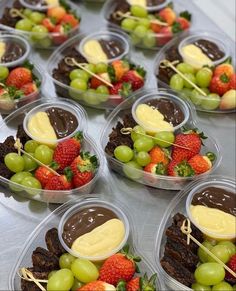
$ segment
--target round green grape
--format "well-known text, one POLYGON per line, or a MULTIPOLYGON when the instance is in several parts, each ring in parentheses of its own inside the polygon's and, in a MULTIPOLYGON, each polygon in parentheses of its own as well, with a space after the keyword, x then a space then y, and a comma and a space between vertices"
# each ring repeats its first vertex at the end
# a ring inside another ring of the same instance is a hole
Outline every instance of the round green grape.
POLYGON ((24 148, 24 150, 29 153, 34 153, 36 149, 39 145, 39 143, 33 140, 29 140, 25 143, 24 148))
POLYGON ((137 152, 141 152, 142 151, 148 152, 153 148, 154 144, 154 142, 152 138, 146 137, 142 137, 138 139, 134 142, 134 148, 137 152))
POLYGON ((135 33, 133 33, 130 35, 132 44, 135 45, 139 44, 141 41, 141 40, 138 36, 137 37, 135 33))
POLYGON ((82 283, 75 278, 74 281, 74 283, 71 289, 71 291, 78 291, 83 285, 83 283, 82 283))
POLYGON ((197 85, 204 88, 209 87, 212 77, 213 74, 211 69, 207 68, 203 68, 199 70, 196 75, 196 79, 197 85))
POLYGON ((48 146, 44 145, 39 145, 36 149, 34 155, 34 157, 44 164, 48 165, 52 162, 53 158, 53 152, 48 146))
POLYGON ((142 137, 147 133, 145 131, 141 126, 137 125, 133 128, 133 129, 131 133, 131 138, 134 143, 137 139, 138 139, 142 137))
MULTIPOLYGON (((33 159, 28 156, 28 155, 25 154, 22 156, 24 160, 24 170, 27 171, 32 171, 36 169, 38 165, 33 159)), ((34 156, 34 153, 28 153, 32 156, 34 156)))
POLYGON ((22 180, 21 185, 28 188, 34 188, 32 189, 28 189, 25 191, 29 192, 27 193, 33 196, 38 194, 39 192, 35 190, 39 190, 43 188, 42 187, 40 183, 36 178, 32 177, 26 177, 22 180))
POLYGON ((0 81, 2 81, 6 79, 8 77, 9 73, 9 69, 8 68, 4 66, 0 66, 0 81))
MULTIPOLYGON (((198 250, 198 256, 201 262, 206 263, 204 262, 208 262, 208 255, 203 249, 199 247, 198 250)), ((213 247, 213 245, 208 241, 204 241, 202 244, 209 250, 211 250, 213 247)))
POLYGON ((33 26, 32 20, 31 22, 29 19, 22 19, 18 21, 17 22, 15 26, 16 29, 26 31, 31 31, 33 26))
POLYGON ((45 15, 39 12, 35 11, 34 10, 31 14, 30 12, 29 18, 32 22, 36 24, 40 24, 45 17, 45 15))
POLYGON ((147 28, 147 29, 150 28, 150 20, 147 18, 143 18, 138 21, 138 25, 141 25, 147 28))
POLYGON ((123 166, 123 171, 125 175, 129 178, 133 180, 137 180, 141 178, 142 177, 142 173, 141 171, 139 172, 135 170, 142 170, 142 168, 138 163, 134 161, 131 161, 127 163, 123 166))
POLYGON ((84 66, 85 68, 93 73, 96 73, 96 65, 94 64, 89 63, 91 64, 87 64, 84 66))
POLYGON ((99 85, 101 86, 97 87, 96 92, 98 93, 98 97, 99 101, 104 102, 106 102, 109 98, 109 89, 104 85, 99 85))
POLYGON ((197 282, 203 285, 208 285, 206 286, 215 285, 219 283, 224 279, 225 275, 225 271, 223 267, 217 263, 213 262, 207 262, 209 263, 204 263, 199 266, 195 271, 194 276, 197 282))
POLYGON ((73 285, 74 283, 74 277, 72 271, 68 269, 62 269, 58 271, 49 278, 47 285, 47 291, 69 291, 73 285))
MULTIPOLYGON (((226 246, 224 245, 217 245, 215 246, 211 249, 211 252, 224 263, 227 263, 228 262, 230 258, 228 250, 226 246)), ((215 260, 210 256, 208 256, 208 261, 211 262, 215 262, 215 260)))
POLYGON ((170 82, 170 87, 174 90, 175 90, 179 91, 183 89, 184 85, 184 81, 182 77, 177 74, 175 74, 171 77, 170 82))
MULTIPOLYGON (((10 181, 15 182, 13 183, 21 184, 22 180, 26 177, 29 177, 33 175, 29 172, 19 172, 15 174, 10 178, 10 181)), ((12 191, 16 192, 21 191, 23 190, 18 188, 20 187, 13 186, 12 184, 9 184, 10 187, 12 191)))
POLYGON ((53 275, 58 271, 56 270, 52 271, 48 274, 48 279, 52 277, 52 275, 53 275))
POLYGON ((134 30, 134 34, 141 39, 142 39, 146 36, 147 32, 148 31, 146 27, 142 25, 138 25, 134 30))
POLYGON ((232 257, 235 253, 236 255, 236 246, 230 241, 221 241, 217 244, 219 245, 223 245, 226 246, 229 253, 229 256, 232 257))
POLYGON ((209 286, 202 285, 198 283, 193 283, 195 284, 192 284, 191 288, 195 291, 211 291, 211 287, 209 286))
POLYGON ((154 142, 157 145, 164 148, 170 147, 174 142, 175 140, 175 136, 173 132, 169 131, 159 131, 161 132, 157 132, 154 137, 155 137, 154 142))
POLYGON ((156 46, 156 37, 154 33, 153 32, 148 30, 147 34, 146 35, 143 39, 142 42, 143 40, 143 45, 148 48, 152 48, 156 46))
POLYGON ((133 31, 137 25, 137 21, 133 19, 125 18, 126 19, 122 20, 121 25, 122 29, 129 31, 133 31))
POLYGON ((236 291, 236 284, 234 285, 233 285, 232 289, 233 287, 233 291, 236 291))
POLYGON ((4 162, 8 169, 15 173, 20 172, 22 172, 24 168, 24 161, 23 157, 19 155, 16 153, 9 153, 5 156, 4 161, 4 162))
POLYGON ((224 281, 220 282, 219 284, 215 285, 212 287, 212 291, 233 291, 233 287, 228 283, 224 281))
POLYGON ((68 253, 64 253, 64 254, 60 256, 59 261, 59 265, 61 269, 70 269, 71 267, 71 265, 76 258, 70 254, 68 253))
POLYGON ((71 71, 69 76, 72 82, 74 79, 78 79, 86 81, 84 82, 88 82, 88 81, 90 77, 88 73, 81 69, 75 69, 71 71))
POLYGON ((218 94, 212 93, 207 96, 203 96, 201 104, 201 107, 206 110, 214 110, 218 108, 220 104, 221 100, 220 96, 218 94))
POLYGON ((33 11, 31 9, 25 8, 23 12, 24 15, 28 18, 30 18, 30 14, 31 15, 33 11))
POLYGON ((196 89, 193 89, 191 93, 191 94, 190 98, 193 104, 196 105, 200 106, 203 98, 203 94, 202 96, 196 89))
POLYGON ((47 37, 46 37, 40 40, 39 45, 40 47, 44 48, 48 48, 52 45, 52 41, 49 36, 47 37))
POLYGON ((148 12, 147 11, 144 7, 137 5, 132 5, 130 9, 132 15, 136 17, 142 18, 146 18, 148 16, 148 12))
POLYGON ((183 88, 181 92, 181 97, 187 100, 191 100, 190 95, 191 97, 192 91, 192 90, 187 88, 183 88))
POLYGON ((186 73, 194 74, 195 70, 190 64, 186 63, 182 63, 178 64, 176 68, 181 72, 185 74, 186 73))
POLYGON ((102 62, 98 63, 96 65, 96 72, 99 73, 106 73, 108 68, 108 65, 106 63, 102 62))
POLYGON ((95 89, 88 89, 84 94, 83 98, 86 103, 90 105, 96 105, 100 104, 100 99, 99 101, 98 95, 95 89))
POLYGON ((131 148, 125 145, 119 145, 121 146, 117 146, 114 151, 114 155, 116 159, 122 162, 126 163, 130 161, 131 159, 132 161, 133 155, 134 157, 133 150, 131 148))
POLYGON ((80 281, 84 283, 88 283, 94 281, 99 277, 99 273, 98 270, 94 264, 90 261, 86 259, 75 259, 72 264, 71 266, 71 270, 76 278, 80 281))
POLYGON ((136 159, 137 163, 141 166, 143 167, 147 165, 151 162, 151 158, 149 154, 146 152, 142 151, 138 153, 137 152, 136 159))
POLYGON ((36 25, 32 28, 31 33, 32 31, 32 38, 33 42, 34 40, 38 41, 43 39, 48 36, 48 31, 46 27, 42 25, 36 25))
MULTIPOLYGON (((196 79, 194 75, 194 74, 189 73, 185 73, 184 76, 193 83, 196 84, 196 79)), ((194 88, 193 87, 188 81, 184 80, 184 87, 190 89, 194 88)))
POLYGON ((71 88, 82 91, 86 91, 88 87, 87 85, 87 81, 86 81, 83 79, 73 79, 70 84, 71 88))

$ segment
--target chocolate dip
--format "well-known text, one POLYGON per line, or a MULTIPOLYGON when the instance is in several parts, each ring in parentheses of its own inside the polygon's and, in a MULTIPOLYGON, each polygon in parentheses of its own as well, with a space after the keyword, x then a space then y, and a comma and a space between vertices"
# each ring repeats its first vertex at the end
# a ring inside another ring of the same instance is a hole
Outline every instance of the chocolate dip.
POLYGON ((195 194, 192 201, 192 205, 202 205, 211 208, 216 208, 232 215, 236 216, 236 195, 233 193, 226 190, 222 188, 212 187, 209 187, 205 188, 201 191, 195 194))
POLYGON ((24 55, 25 51, 25 49, 20 45, 14 42, 9 42, 7 43, 6 44, 6 50, 0 61, 2 63, 7 63, 12 62, 18 59, 24 55))
POLYGON ((146 0, 146 3, 148 7, 156 6, 161 4, 165 2, 165 0, 146 0))
POLYGON ((184 114, 178 105, 172 101, 163 98, 159 98, 161 99, 152 100, 147 103, 149 105, 154 107, 160 111, 164 116, 164 120, 170 123, 174 126, 176 126, 182 122, 183 122, 184 118, 185 118, 184 114))
POLYGON ((66 137, 72 133, 77 129, 78 125, 78 121, 76 117, 71 113, 61 108, 54 107, 50 107, 46 112, 49 118, 51 124, 54 129, 57 136, 57 138, 62 138, 66 137))
POLYGON ((104 52, 107 55, 108 59, 114 58, 121 55, 124 51, 123 47, 122 47, 118 41, 112 40, 108 40, 102 39, 100 40, 99 41, 100 45, 101 45, 104 52))
POLYGON ((203 53, 209 57, 212 61, 215 61, 220 59, 224 57, 225 55, 226 54, 222 51, 220 49, 214 42, 209 41, 205 39, 200 39, 195 42, 194 41, 194 46, 195 45, 201 49, 203 53))
POLYGON ((63 232, 62 236, 66 244, 70 247, 71 247, 74 241, 79 237, 93 230, 97 227, 103 224, 109 220, 116 218, 118 218, 114 212, 106 208, 100 207, 89 207, 81 210, 76 213, 69 218, 65 223, 63 232))

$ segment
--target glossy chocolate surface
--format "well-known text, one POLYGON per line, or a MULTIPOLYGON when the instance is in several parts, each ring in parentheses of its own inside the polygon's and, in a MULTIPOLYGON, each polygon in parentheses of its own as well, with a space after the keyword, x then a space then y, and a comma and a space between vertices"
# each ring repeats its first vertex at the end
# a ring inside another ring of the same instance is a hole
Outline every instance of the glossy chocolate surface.
POLYGON ((209 57, 212 61, 216 61, 224 57, 225 55, 226 54, 222 51, 220 49, 215 43, 205 39, 200 39, 193 43, 195 45, 201 49, 203 53, 209 57))

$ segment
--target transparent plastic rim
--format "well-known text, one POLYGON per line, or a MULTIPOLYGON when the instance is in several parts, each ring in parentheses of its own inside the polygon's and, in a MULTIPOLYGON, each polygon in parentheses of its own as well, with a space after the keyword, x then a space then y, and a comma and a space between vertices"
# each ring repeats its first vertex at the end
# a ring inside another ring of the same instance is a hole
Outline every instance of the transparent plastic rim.
MULTIPOLYGON (((165 0, 164 3, 158 5, 148 6, 145 7, 147 11, 151 11, 150 12, 162 9, 163 8, 168 5, 171 1, 172 0, 165 0)), ((127 0, 127 1, 131 6, 130 0, 127 0)))
POLYGON ((157 229, 155 242, 154 253, 154 257, 158 273, 161 275, 165 284, 169 286, 174 286, 172 290, 182 290, 191 291, 192 289, 182 284, 170 276, 162 267, 160 263, 160 258, 161 260, 160 253, 162 249, 161 241, 162 243, 162 238, 165 234, 165 229, 166 223, 170 216, 170 215, 175 208, 179 201, 185 196, 186 196, 186 193, 190 192, 192 188, 200 184, 205 181, 224 181, 230 183, 234 183, 235 185, 235 180, 232 180, 234 179, 219 175, 214 175, 205 178, 201 178, 197 179, 189 184, 174 197, 171 201, 168 207, 165 212, 160 224, 157 229))
POLYGON ((32 10, 39 11, 43 11, 50 8, 57 6, 55 5, 41 5, 43 6, 32 5, 29 3, 25 2, 25 0, 19 0, 20 2, 23 6, 32 10))
POLYGON ((97 199, 98 200, 95 199, 89 203, 85 201, 86 202, 82 202, 75 205, 71 208, 66 211, 60 221, 58 229, 59 240, 66 251, 77 257, 87 259, 93 261, 102 261, 106 259, 112 255, 116 253, 121 249, 123 248, 127 241, 130 233, 130 228, 129 221, 126 215, 123 210, 111 203, 97 199), (64 226, 67 220, 78 211, 84 208, 97 206, 95 205, 99 205, 100 207, 104 207, 113 211, 117 214, 118 218, 122 220, 124 222, 125 230, 125 235, 119 246, 114 249, 108 253, 101 256, 87 256, 81 255, 77 252, 68 247, 62 237, 64 226))

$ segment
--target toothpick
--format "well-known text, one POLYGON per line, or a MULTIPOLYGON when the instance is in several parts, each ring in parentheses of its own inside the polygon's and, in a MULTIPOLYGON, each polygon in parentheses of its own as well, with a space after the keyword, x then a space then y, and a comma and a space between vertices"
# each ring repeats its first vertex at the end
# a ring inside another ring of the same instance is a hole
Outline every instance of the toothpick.
POLYGON ((10 15, 12 18, 21 17, 23 19, 28 19, 24 14, 20 12, 21 11, 15 8, 11 8, 10 11, 10 15))
POLYGON ((66 57, 65 60, 66 64, 70 66, 76 66, 83 70, 89 74, 93 76, 108 86, 113 88, 114 86, 109 82, 96 74, 92 72, 84 66, 88 65, 86 64, 82 64, 77 62, 74 58, 68 57, 66 57))
POLYGON ((236 278, 236 273, 232 270, 226 265, 216 256, 209 250, 196 239, 191 235, 192 230, 191 228, 191 224, 189 219, 185 219, 181 227, 181 229, 182 233, 187 235, 187 242, 188 246, 190 243, 190 239, 195 243, 202 249, 210 256, 219 264, 227 270, 232 276, 236 278))
POLYGON ((17 274, 18 274, 21 279, 31 282, 33 282, 41 289, 39 290, 46 291, 46 289, 40 284, 42 283, 46 283, 49 281, 47 280, 37 279, 33 276, 32 271, 31 273, 28 269, 24 268, 21 268, 17 274))
MULTIPOLYGON (((171 68, 186 81, 190 84, 201 94, 206 97, 207 95, 204 91, 195 84, 181 72, 173 65, 173 63, 165 59, 166 60, 162 60, 161 63, 163 63, 166 67, 170 67, 171 68)), ((177 61, 173 62, 176 63, 176 62, 177 61)), ((163 65, 162 67, 164 67, 163 65)))

